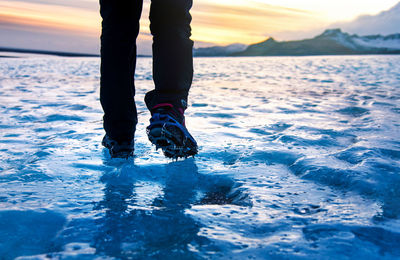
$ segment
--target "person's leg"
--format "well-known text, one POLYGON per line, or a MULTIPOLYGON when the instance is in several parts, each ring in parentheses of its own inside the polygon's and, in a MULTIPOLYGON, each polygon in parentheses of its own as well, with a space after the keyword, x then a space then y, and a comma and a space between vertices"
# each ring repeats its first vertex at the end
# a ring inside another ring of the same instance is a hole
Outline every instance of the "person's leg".
POLYGON ((151 23, 150 27, 153 38, 153 77, 155 85, 155 89, 147 93, 145 99, 146 104, 152 115, 147 131, 149 139, 156 147, 162 148, 164 155, 171 158, 175 158, 193 156, 197 153, 197 144, 195 140, 188 131, 185 125, 184 118, 184 111, 187 106, 187 99, 193 76, 193 59, 192 55, 193 43, 190 39, 191 33, 191 26, 190 28, 191 16, 189 12, 192 5, 192 0, 152 0, 150 11, 150 19, 151 23))
POLYGON ((119 143, 126 142, 130 143, 133 139, 137 121, 137 113, 134 98, 135 93, 134 82, 134 75, 136 59, 136 41, 139 31, 139 21, 142 9, 142 0, 132 0, 128 1, 112 0, 100 0, 100 12, 103 19, 102 24, 101 47, 101 62, 100 99, 104 112, 104 128, 108 138, 119 143))
POLYGON ((191 26, 190 28, 191 16, 189 12, 192 5, 192 0, 152 0, 150 11, 150 27, 153 38, 153 77, 156 89, 146 94, 145 100, 147 107, 151 110, 155 106, 161 103, 170 103, 177 107, 185 109, 189 90, 191 86, 193 75, 193 59, 192 55, 193 43, 190 39, 191 33, 191 26))

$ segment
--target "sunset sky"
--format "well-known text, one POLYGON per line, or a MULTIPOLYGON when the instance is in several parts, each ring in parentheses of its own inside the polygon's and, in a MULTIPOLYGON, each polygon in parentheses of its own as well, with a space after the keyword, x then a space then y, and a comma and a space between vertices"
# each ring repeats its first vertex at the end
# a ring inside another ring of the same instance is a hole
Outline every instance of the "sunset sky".
MULTIPOLYGON (((196 42, 196 46, 205 46, 213 44, 224 45, 238 42, 248 44, 264 40, 267 36, 272 36, 279 40, 299 39, 321 31, 331 24, 340 21, 352 20, 363 14, 376 14, 395 5, 400 0, 340 0, 332 1, 310 0, 195 0, 191 13, 193 17, 192 28, 192 39, 196 42)), ((88 52, 94 53, 98 52, 98 41, 101 19, 98 12, 99 8, 97 0, 0 0, 0 47, 9 47, 26 48, 88 52)), ((141 34, 139 38, 139 50, 143 53, 148 53, 150 44, 148 13, 150 1, 146 0, 141 22, 141 34)))

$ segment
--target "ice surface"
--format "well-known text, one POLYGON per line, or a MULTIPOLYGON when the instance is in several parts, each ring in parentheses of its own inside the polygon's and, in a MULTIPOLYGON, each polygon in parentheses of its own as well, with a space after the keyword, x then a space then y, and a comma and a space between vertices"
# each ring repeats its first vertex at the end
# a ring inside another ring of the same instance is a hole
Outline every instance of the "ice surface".
POLYGON ((59 258, 92 259, 96 258, 137 259, 267 259, 345 259, 359 257, 370 259, 396 259, 400 258, 400 56, 338 56, 326 57, 195 58, 195 77, 190 99, 191 106, 187 111, 187 125, 201 146, 197 158, 174 162, 165 158, 150 145, 145 134, 149 116, 143 102, 144 93, 152 88, 150 58, 138 59, 136 80, 139 121, 136 139, 136 157, 131 160, 111 159, 100 143, 103 134, 99 99, 99 60, 94 58, 1 58, 0 64, 0 259, 40 259, 59 258))

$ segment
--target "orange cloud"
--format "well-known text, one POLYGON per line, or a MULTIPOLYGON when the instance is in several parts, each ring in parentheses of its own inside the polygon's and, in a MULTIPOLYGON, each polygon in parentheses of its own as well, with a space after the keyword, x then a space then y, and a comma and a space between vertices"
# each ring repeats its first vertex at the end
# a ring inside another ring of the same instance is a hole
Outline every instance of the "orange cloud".
POLYGON ((194 40, 206 41, 224 44, 235 42, 252 43, 263 40, 268 36, 280 31, 300 30, 309 29, 320 25, 322 18, 311 12, 303 10, 274 6, 262 3, 247 0, 247 1, 242 0, 230 1, 221 0, 216 3, 205 1, 195 3, 192 10, 193 22, 192 24, 194 40))
POLYGON ((94 12, 77 8, 53 5, 35 4, 16 1, 2 1, 0 4, 0 22, 4 24, 8 24, 25 25, 30 26, 72 31, 79 33, 89 34, 94 36, 99 34, 100 26, 100 18, 98 14, 94 12))
MULTIPOLYGON (((193 18, 192 27, 192 39, 198 42, 204 42, 222 44, 227 44, 236 42, 247 43, 252 43, 260 41, 278 32, 302 31, 321 26, 322 18, 308 11, 270 5, 252 0, 219 0, 215 2, 210 0, 199 0, 195 2, 191 12, 193 18)), ((101 28, 101 18, 99 12, 98 5, 93 3, 92 8, 85 8, 26 2, 22 0, 18 1, 2 0, 0 4, 0 28, 16 28, 20 30, 32 30, 59 35, 64 33, 79 36, 98 38, 101 28)), ((145 1, 141 24, 141 34, 138 41, 150 41, 148 16, 149 10, 149 1, 145 1)))

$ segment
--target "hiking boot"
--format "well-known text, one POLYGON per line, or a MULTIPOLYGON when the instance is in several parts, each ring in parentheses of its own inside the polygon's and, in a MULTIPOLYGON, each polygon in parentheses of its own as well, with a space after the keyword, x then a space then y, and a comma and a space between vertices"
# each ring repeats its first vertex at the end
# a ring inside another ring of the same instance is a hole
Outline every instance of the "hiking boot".
POLYGON ((147 128, 147 134, 149 139, 156 147, 156 149, 161 148, 166 157, 176 159, 183 157, 185 158, 196 155, 198 151, 197 143, 185 127, 184 116, 184 110, 181 108, 176 109, 172 104, 166 103, 155 105, 151 110, 152 116, 150 120, 150 124, 147 128))
POLYGON ((131 142, 124 141, 122 142, 116 142, 118 141, 112 139, 107 135, 105 135, 102 141, 102 145, 105 147, 109 149, 110 155, 113 158, 127 158, 131 156, 133 156, 134 150, 134 142, 133 138, 131 142))

